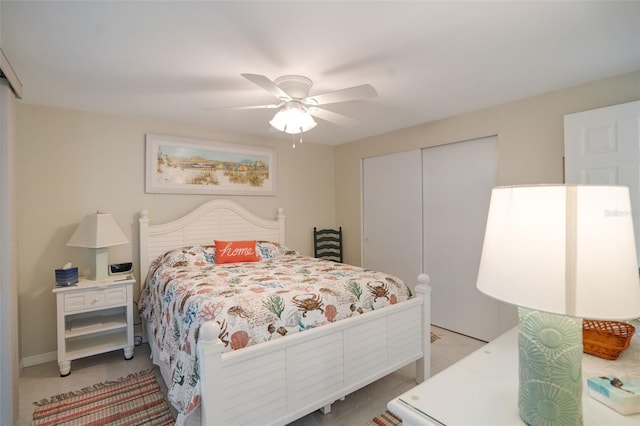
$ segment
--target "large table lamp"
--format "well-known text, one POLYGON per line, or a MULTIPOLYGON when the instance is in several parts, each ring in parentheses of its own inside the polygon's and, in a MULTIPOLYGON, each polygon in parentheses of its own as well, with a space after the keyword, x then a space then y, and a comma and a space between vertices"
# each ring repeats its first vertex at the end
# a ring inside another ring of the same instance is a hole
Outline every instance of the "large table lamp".
POLYGON ((96 212, 86 215, 73 234, 67 243, 67 246, 83 247, 90 248, 92 252, 90 259, 90 274, 89 279, 94 280, 100 280, 108 276, 108 247, 128 243, 129 241, 111 215, 112 214, 96 212))
POLYGON ((488 295, 519 307, 519 388, 518 405, 520 417, 529 425, 582 425, 582 318, 609 320, 634 319, 640 317, 640 284, 628 187, 618 186, 573 185, 537 185, 493 188, 477 282, 478 289, 488 295))

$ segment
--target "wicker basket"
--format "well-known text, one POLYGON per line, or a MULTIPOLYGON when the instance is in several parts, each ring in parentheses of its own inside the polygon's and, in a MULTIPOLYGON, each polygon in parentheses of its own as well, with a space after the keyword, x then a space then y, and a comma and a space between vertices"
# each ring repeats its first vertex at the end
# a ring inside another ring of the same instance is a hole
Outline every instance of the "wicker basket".
POLYGON ((605 359, 611 360, 615 360, 622 352, 628 348, 635 329, 632 325, 626 323, 614 321, 603 321, 583 319, 583 352, 589 354, 605 359))

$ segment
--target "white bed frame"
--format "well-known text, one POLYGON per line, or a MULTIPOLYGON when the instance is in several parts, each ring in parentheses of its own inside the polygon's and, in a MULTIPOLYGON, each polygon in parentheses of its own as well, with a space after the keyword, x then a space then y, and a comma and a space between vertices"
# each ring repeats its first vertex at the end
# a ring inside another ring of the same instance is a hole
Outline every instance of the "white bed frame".
MULTIPOLYGON (((417 365, 417 384, 430 376, 430 289, 427 276, 423 274, 418 277, 415 295, 411 300, 358 316, 237 351, 223 353, 224 344, 218 340, 219 326, 214 322, 205 323, 201 329, 198 347, 200 358, 201 388, 201 418, 195 422, 203 425, 268 424, 284 425, 318 409, 330 412, 330 404, 356 390, 414 361, 417 365)), ((278 209, 276 220, 268 220, 258 217, 231 201, 219 199, 207 202, 183 217, 165 224, 150 225, 148 211, 142 210, 139 217, 141 278, 144 279, 152 259, 173 248, 198 244, 212 244, 214 239, 232 240, 249 239, 276 241, 285 244, 285 217, 282 209, 278 209)))

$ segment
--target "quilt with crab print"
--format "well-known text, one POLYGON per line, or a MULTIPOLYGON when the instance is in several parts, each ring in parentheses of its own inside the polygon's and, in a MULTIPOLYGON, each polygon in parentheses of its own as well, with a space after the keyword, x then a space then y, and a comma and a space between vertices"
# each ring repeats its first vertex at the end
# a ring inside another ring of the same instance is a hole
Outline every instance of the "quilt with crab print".
POLYGON ((394 276, 349 265, 303 256, 276 243, 258 242, 256 247, 261 259, 257 262, 215 264, 215 246, 194 246, 173 250, 154 260, 140 294, 139 309, 150 328, 148 335, 153 336, 160 351, 160 359, 171 366, 172 383, 167 383, 169 399, 179 411, 179 420, 196 408, 199 402, 199 375, 196 347, 200 325, 207 321, 216 321, 222 329, 219 337, 228 351, 240 349, 355 316, 410 299, 410 290, 400 279, 394 276))

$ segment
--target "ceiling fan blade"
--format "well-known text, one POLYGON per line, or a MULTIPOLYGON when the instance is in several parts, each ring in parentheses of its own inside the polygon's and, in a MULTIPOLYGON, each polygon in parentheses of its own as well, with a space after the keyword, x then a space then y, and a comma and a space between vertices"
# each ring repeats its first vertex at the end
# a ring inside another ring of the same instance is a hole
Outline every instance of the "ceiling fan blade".
POLYGON ((274 96, 279 99, 285 101, 291 100, 292 98, 272 81, 264 75, 253 74, 243 73, 242 76, 263 89, 267 91, 274 96))
POLYGON ((307 97, 304 102, 309 105, 321 105, 369 98, 377 96, 377 92, 370 84, 365 84, 322 94, 307 97))
POLYGON ((352 127, 359 123, 358 121, 350 117, 340 114, 324 109, 313 107, 306 108, 309 113, 313 116, 331 123, 339 125, 346 127, 352 127))
POLYGON ((225 107, 209 107, 203 108, 206 110, 222 110, 220 109, 229 110, 240 110, 263 109, 275 109, 280 107, 285 104, 283 102, 279 104, 258 105, 252 106, 247 106, 225 107))

